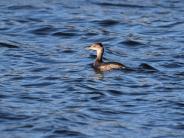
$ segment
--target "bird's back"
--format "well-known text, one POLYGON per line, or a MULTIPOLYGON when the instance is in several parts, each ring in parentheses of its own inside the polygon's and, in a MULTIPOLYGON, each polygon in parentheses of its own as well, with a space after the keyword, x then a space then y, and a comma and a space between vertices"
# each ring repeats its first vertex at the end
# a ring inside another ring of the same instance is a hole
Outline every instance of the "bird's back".
POLYGON ((110 62, 106 63, 97 63, 93 65, 95 69, 99 70, 100 71, 109 71, 115 69, 121 69, 125 68, 125 65, 121 64, 122 63, 113 62, 110 62))

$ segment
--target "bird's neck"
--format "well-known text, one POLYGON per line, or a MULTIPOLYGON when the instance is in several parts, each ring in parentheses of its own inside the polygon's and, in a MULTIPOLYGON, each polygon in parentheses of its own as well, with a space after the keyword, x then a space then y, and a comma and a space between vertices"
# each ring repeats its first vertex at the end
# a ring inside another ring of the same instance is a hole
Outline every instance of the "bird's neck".
POLYGON ((98 50, 97 49, 97 54, 96 61, 101 62, 102 62, 103 54, 104 50, 102 49, 98 50))

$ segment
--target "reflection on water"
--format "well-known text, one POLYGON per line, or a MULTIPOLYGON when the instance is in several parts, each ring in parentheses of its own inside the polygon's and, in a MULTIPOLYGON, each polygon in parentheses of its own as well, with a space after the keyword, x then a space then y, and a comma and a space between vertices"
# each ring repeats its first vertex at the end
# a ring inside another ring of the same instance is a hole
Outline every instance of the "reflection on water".
POLYGON ((175 137, 179 138, 184 136, 183 128, 184 128, 183 110, 184 102, 183 92, 184 88, 184 52, 183 43, 184 23, 183 12, 184 2, 177 0, 156 1, 130 0, 126 1, 94 0, 63 1, 53 0, 39 0, 27 1, 17 0, 13 1, 8 0, 4 1, 0 1, 0 6, 1 10, 0 15, 0 59, 1 63, 0 68, 0 130, 1 132, 0 137, 6 137, 11 138, 18 137, 22 138, 27 137, 81 137, 136 137, 171 138, 175 137), (128 71, 124 70, 113 71, 102 73, 96 72, 91 68, 91 64, 94 60, 95 56, 93 52, 86 51, 85 47, 95 42, 102 42, 105 47, 105 53, 104 57, 105 61, 115 61, 123 63, 132 69, 128 71))

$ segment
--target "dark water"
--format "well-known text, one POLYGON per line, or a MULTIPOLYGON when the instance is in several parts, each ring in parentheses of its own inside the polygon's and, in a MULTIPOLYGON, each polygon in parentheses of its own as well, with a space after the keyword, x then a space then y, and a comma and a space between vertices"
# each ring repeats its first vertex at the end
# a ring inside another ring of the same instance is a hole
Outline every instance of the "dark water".
POLYGON ((64 1, 54 0, 8 0, 4 1, 0 1, 0 95, 0 138, 35 138, 76 137, 81 138, 85 137, 124 138, 184 138, 184 21, 184 1, 180 0, 118 0, 114 1, 110 0, 68 0, 64 1), (95 57, 93 52, 86 51, 85 47, 95 42, 102 42, 105 46, 105 61, 118 61, 132 68, 137 68, 140 64, 145 63, 152 66, 158 70, 154 72, 143 71, 114 71, 101 74, 94 71, 90 65, 94 60, 95 57))

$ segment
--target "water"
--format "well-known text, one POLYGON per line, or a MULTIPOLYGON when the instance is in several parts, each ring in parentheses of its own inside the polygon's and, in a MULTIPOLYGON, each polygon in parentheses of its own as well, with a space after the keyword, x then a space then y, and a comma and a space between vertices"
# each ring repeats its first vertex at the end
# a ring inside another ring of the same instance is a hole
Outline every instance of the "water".
POLYGON ((35 138, 76 137, 80 138, 84 137, 125 138, 171 138, 175 137, 180 138, 184 138, 184 49, 183 45, 184 41, 184 19, 183 12, 184 2, 181 0, 156 0, 152 1, 136 0, 117 1, 105 0, 69 0, 65 1, 53 0, 34 0, 30 1, 22 0, 7 0, 0 2, 0 82, 0 137, 11 138, 35 138), (147 71, 114 71, 103 73, 97 73, 91 68, 90 64, 94 61, 95 53, 87 51, 84 48, 95 42, 102 42, 105 47, 105 61, 115 61, 120 62, 132 68, 137 68, 140 64, 145 63, 157 69, 158 70, 153 72, 147 71))

